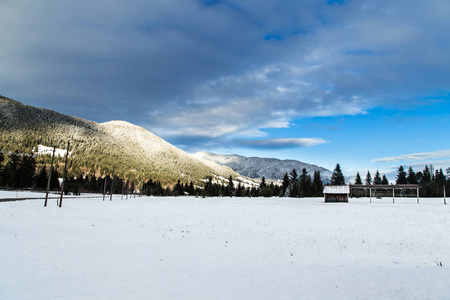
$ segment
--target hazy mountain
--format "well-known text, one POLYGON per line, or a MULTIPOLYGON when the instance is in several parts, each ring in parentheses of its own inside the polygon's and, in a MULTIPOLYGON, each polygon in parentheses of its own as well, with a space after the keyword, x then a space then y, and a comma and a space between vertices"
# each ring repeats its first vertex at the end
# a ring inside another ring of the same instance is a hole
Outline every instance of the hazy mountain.
MULTIPOLYGON (((122 121, 113 121, 101 124, 75 117, 61 114, 50 110, 26 106, 14 100, 0 96, 0 151, 16 151, 20 153, 30 153, 40 144, 46 146, 55 146, 62 149, 66 148, 67 141, 71 142, 69 168, 72 175, 83 174, 92 174, 101 175, 114 173, 119 176, 141 182, 150 178, 161 181, 163 184, 172 183, 179 179, 183 182, 193 181, 197 183, 210 176, 219 178, 232 176, 237 179, 240 175, 227 167, 202 161, 168 143, 152 133, 141 127, 122 121)), ((48 156, 36 158, 38 163, 48 163, 48 156)), ((61 170, 63 158, 58 158, 57 162, 61 170)))
POLYGON ((205 152, 196 152, 193 156, 202 160, 215 162, 224 166, 228 166, 229 167, 238 173, 244 176, 256 179, 260 179, 264 177, 271 180, 282 180, 286 172, 288 173, 294 169, 300 174, 305 167, 311 177, 317 169, 319 170, 324 181, 328 181, 332 173, 331 171, 321 167, 294 160, 283 160, 272 158, 247 157, 236 155, 222 155, 205 152))

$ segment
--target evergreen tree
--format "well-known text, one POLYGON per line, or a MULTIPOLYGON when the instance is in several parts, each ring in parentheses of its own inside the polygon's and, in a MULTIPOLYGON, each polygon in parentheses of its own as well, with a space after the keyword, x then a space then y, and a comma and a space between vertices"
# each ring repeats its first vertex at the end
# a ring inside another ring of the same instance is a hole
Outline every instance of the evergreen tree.
POLYGON ((290 178, 289 193, 288 191, 289 197, 298 197, 300 194, 300 189, 298 181, 298 175, 296 170, 294 168, 290 173, 290 178))
POLYGON ((243 197, 244 195, 244 190, 240 182, 239 181, 238 186, 236 190, 236 197, 243 197))
POLYGON ((436 182, 432 181, 430 181, 421 185, 420 193, 422 197, 436 197, 440 196, 439 189, 439 187, 436 182))
POLYGON ((292 183, 298 180, 298 175, 296 170, 294 168, 290 173, 290 182, 292 183))
POLYGON ((282 194, 279 195, 281 196, 285 196, 287 188, 289 187, 290 181, 289 177, 287 173, 288 172, 286 172, 283 178, 282 185, 282 194))
POLYGON ((306 169, 307 168, 303 168, 302 170, 302 174, 301 174, 299 179, 300 187, 300 196, 303 197, 310 197, 311 195, 311 187, 312 183, 311 182, 311 178, 306 169))
POLYGON ((359 172, 357 172, 354 182, 355 185, 362 185, 362 182, 359 172))
POLYGON ((6 175, 4 179, 7 186, 13 188, 18 188, 19 186, 19 173, 18 171, 19 167, 20 159, 17 153, 13 153, 8 156, 8 160, 6 163, 4 170, 4 174, 6 175))
POLYGON ((420 171, 416 173, 417 183, 421 183, 423 179, 423 173, 420 171))
POLYGON ((43 190, 46 190, 48 182, 48 177, 47 172, 45 164, 40 170, 36 178, 36 188, 43 190))
POLYGON ((398 173, 396 179, 396 184, 407 184, 406 175, 407 175, 405 171, 404 170, 403 166, 400 166, 398 170, 398 173))
POLYGON ((383 175, 381 183, 383 185, 388 185, 389 183, 388 179, 387 179, 386 175, 383 175))
POLYGON ((265 188, 266 188, 266 184, 265 177, 263 176, 260 184, 260 188, 261 190, 265 188))
POLYGON ((194 185, 192 181, 191 181, 188 188, 188 193, 191 195, 196 195, 196 193, 194 185))
POLYGON ((380 185, 382 181, 382 179, 381 179, 379 171, 377 169, 374 179, 374 185, 380 185))
POLYGON ((182 195, 184 194, 183 189, 183 187, 179 179, 178 179, 173 191, 174 196, 182 195))
POLYGON ((366 185, 371 185, 372 183, 372 178, 370 172, 368 171, 366 175, 365 184, 366 185))
POLYGON ((339 163, 338 163, 335 168, 332 175, 331 180, 331 184, 334 185, 345 185, 345 179, 340 167, 339 163))
POLYGON ((408 172, 406 179, 407 183, 410 184, 417 184, 418 182, 416 175, 417 174, 413 171, 412 167, 409 167, 408 172))
POLYGON ((210 175, 207 179, 207 182, 206 182, 204 190, 206 191, 206 196, 212 196, 212 188, 213 190, 212 178, 210 175))
POLYGON ((298 180, 296 180, 291 183, 289 187, 289 197, 299 197, 300 195, 300 188, 298 180))
POLYGON ((23 188, 28 187, 33 187, 35 183, 34 183, 36 168, 36 162, 33 156, 29 155, 24 155, 19 165, 19 171, 20 177, 19 186, 23 188))
POLYGON ((429 165, 426 165, 424 171, 423 169, 423 174, 421 183, 423 184, 431 182, 431 172, 428 166, 429 165))
POLYGON ((231 175, 230 174, 228 186, 229 192, 229 196, 232 197, 234 193, 235 188, 234 185, 233 180, 231 175))
POLYGON ((323 183, 321 177, 320 171, 318 170, 314 171, 312 186, 313 197, 323 197, 323 183))
POLYGON ((444 186, 445 186, 446 180, 445 176, 443 172, 442 168, 438 170, 436 170, 435 177, 435 182, 439 187, 441 191, 444 186))

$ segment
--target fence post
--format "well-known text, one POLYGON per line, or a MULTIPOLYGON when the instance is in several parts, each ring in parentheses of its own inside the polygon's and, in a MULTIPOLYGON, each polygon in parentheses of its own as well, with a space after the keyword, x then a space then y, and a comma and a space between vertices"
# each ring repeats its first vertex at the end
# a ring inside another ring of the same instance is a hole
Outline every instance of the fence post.
POLYGON ((69 152, 69 147, 70 143, 68 141, 67 145, 66 156, 63 175, 63 180, 61 190, 60 200, 59 203, 59 207, 62 207, 62 202, 64 190, 65 180, 66 182, 67 170, 67 164, 69 152))
POLYGON ((44 205, 45 208, 47 205, 49 190, 50 190, 51 180, 53 169, 54 158, 55 152, 55 146, 53 146, 53 150, 51 163, 49 176, 47 186, 46 195, 44 205))

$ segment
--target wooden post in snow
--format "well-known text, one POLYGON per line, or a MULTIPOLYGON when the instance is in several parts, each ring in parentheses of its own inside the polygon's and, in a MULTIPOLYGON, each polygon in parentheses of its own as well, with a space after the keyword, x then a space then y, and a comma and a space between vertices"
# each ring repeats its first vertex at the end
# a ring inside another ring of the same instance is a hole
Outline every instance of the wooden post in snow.
POLYGON ((121 200, 123 200, 124 190, 124 184, 122 181, 122 187, 121 196, 121 200))
POLYGON ((51 163, 49 175, 47 187, 45 200, 44 205, 45 208, 47 206, 49 190, 50 190, 51 180, 53 169, 54 158, 55 152, 55 146, 53 146, 53 149, 51 163))
POLYGON ((114 170, 113 168, 112 178, 111 178, 112 180, 110 192, 110 201, 112 201, 113 190, 114 180, 114 170))
POLYGON ((106 189, 107 179, 107 175, 105 175, 104 182, 103 198, 103 201, 105 201, 106 189))
POLYGON ((395 188, 393 188, 393 203, 395 203, 395 188))
POLYGON ((447 204, 446 201, 446 187, 444 184, 444 204, 446 205, 447 204))
POLYGON ((67 171, 67 164, 69 152, 69 148, 70 144, 68 141, 67 146, 66 155, 64 169, 63 176, 63 180, 61 190, 60 200, 59 203, 59 207, 62 207, 62 202, 64 190, 65 183, 66 179, 67 171))
POLYGON ((417 188, 417 202, 419 205, 419 188, 417 188))

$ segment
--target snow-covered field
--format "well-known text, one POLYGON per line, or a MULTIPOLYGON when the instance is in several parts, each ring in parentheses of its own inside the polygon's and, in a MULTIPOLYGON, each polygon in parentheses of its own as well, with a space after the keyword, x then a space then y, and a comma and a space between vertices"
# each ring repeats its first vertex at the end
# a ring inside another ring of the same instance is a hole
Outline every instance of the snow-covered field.
MULTIPOLYGON (((418 205, 415 198, 397 199, 395 204, 389 199, 355 199, 345 204, 323 203, 322 199, 263 198, 160 198, 154 197, 122 199, 117 195, 112 201, 104 201, 100 198, 65 198, 62 208, 57 207, 54 198, 45 209, 41 200, 31 200, 0 203, 0 299, 450 299, 450 205, 444 205, 442 199, 422 199, 418 205)), ((4 193, 0 191, 0 198, 7 198, 4 193)))

